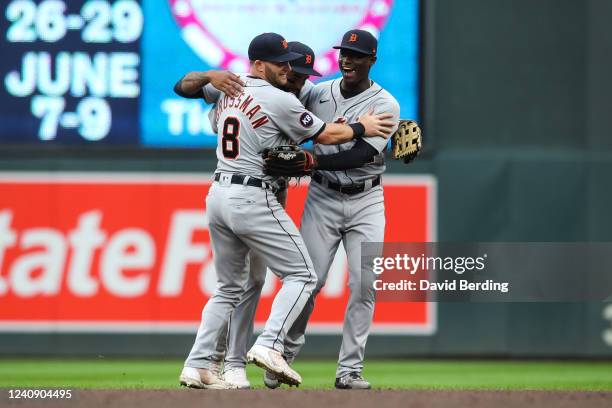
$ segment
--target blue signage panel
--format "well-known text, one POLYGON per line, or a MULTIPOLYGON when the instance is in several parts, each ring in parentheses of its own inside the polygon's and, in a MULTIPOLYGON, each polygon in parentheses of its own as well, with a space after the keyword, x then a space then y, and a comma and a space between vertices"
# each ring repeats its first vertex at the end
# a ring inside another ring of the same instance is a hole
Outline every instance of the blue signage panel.
POLYGON ((324 74, 322 80, 338 77, 336 46, 346 30, 357 27, 372 31, 379 39, 378 60, 370 76, 398 98, 404 118, 417 118, 418 107, 419 31, 419 0, 268 0, 249 1, 245 0, 94 0, 88 1, 34 0, 11 0, 3 8, 0 71, 3 80, 0 89, 0 143, 17 144, 140 145, 146 147, 213 147, 217 144, 208 119, 209 107, 199 100, 186 100, 175 95, 172 90, 175 83, 187 72, 221 68, 243 73, 248 70, 247 48, 250 41, 257 34, 267 31, 277 32, 290 39, 307 43, 316 52, 316 69, 324 74))

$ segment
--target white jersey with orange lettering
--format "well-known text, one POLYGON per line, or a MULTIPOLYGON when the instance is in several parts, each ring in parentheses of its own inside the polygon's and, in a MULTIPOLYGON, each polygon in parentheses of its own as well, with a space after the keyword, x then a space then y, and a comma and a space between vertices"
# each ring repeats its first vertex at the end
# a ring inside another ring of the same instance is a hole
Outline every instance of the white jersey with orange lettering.
POLYGON ((218 135, 218 144, 216 152, 218 162, 217 171, 221 172, 245 174, 264 179, 269 179, 263 173, 263 161, 261 154, 264 149, 286 144, 298 144, 317 135, 324 126, 324 122, 309 112, 293 94, 280 90, 264 80, 245 74, 240 74, 241 80, 245 83, 243 93, 238 98, 233 98, 217 90, 209 84, 203 88, 206 102, 216 104, 211 122, 218 135))

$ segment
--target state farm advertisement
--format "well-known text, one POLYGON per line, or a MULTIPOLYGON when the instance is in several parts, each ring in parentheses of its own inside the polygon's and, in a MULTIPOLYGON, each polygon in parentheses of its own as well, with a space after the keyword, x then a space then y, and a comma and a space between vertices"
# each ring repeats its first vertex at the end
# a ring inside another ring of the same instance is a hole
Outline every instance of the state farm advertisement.
MULTIPOLYGON (((199 324, 202 307, 214 291, 216 279, 208 230, 205 197, 211 184, 211 174, 125 173, 0 173, 0 331, 151 332, 194 332, 199 324)), ((429 176, 385 176, 384 183, 387 218, 386 242, 435 242, 436 180, 429 176)), ((327 283, 317 300, 309 331, 340 333, 349 292, 347 262, 341 247, 331 268, 327 283)), ((373 333, 432 334, 436 327, 435 302, 377 302, 373 333)), ((256 326, 263 326, 280 283, 269 271, 256 318, 256 326)), ((298 226, 309 184, 303 182, 290 188, 287 210, 298 226)))

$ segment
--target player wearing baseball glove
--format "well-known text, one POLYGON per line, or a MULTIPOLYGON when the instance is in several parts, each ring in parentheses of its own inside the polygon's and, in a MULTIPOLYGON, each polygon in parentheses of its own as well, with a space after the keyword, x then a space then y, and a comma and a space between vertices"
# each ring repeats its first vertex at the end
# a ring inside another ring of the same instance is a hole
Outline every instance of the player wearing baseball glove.
MULTIPOLYGON (((264 172, 270 176, 279 177, 297 177, 310 176, 314 170, 319 170, 322 168, 332 168, 337 169, 339 164, 335 159, 340 157, 333 157, 322 156, 323 163, 319 163, 316 156, 298 146, 292 145, 283 145, 270 149, 266 149, 261 153, 264 160, 264 172), (324 164, 328 161, 333 162, 328 166, 324 164)), ((422 138, 421 129, 415 121, 409 120, 400 120, 398 127, 391 137, 392 141, 392 157, 398 160, 403 159, 406 164, 412 162, 418 155, 422 148, 422 138)))
POLYGON ((415 159, 421 150, 422 146, 422 142, 421 129, 415 121, 409 120, 400 120, 397 131, 392 136, 392 157, 396 160, 403 159, 406 164, 409 163, 415 159))
POLYGON ((295 145, 282 145, 269 149, 265 149, 262 154, 264 161, 264 172, 268 175, 276 177, 295 177, 310 176, 316 165, 316 160, 313 154, 295 145))

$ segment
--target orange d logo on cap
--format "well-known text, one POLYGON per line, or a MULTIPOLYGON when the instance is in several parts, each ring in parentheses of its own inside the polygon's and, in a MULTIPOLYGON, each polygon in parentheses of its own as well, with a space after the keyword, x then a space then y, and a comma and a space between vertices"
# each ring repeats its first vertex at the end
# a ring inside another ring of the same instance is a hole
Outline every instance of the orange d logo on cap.
POLYGON ((332 47, 335 49, 344 49, 372 56, 376 54, 377 44, 377 39, 373 34, 367 31, 359 29, 354 29, 348 31, 343 35, 341 45, 332 47))

